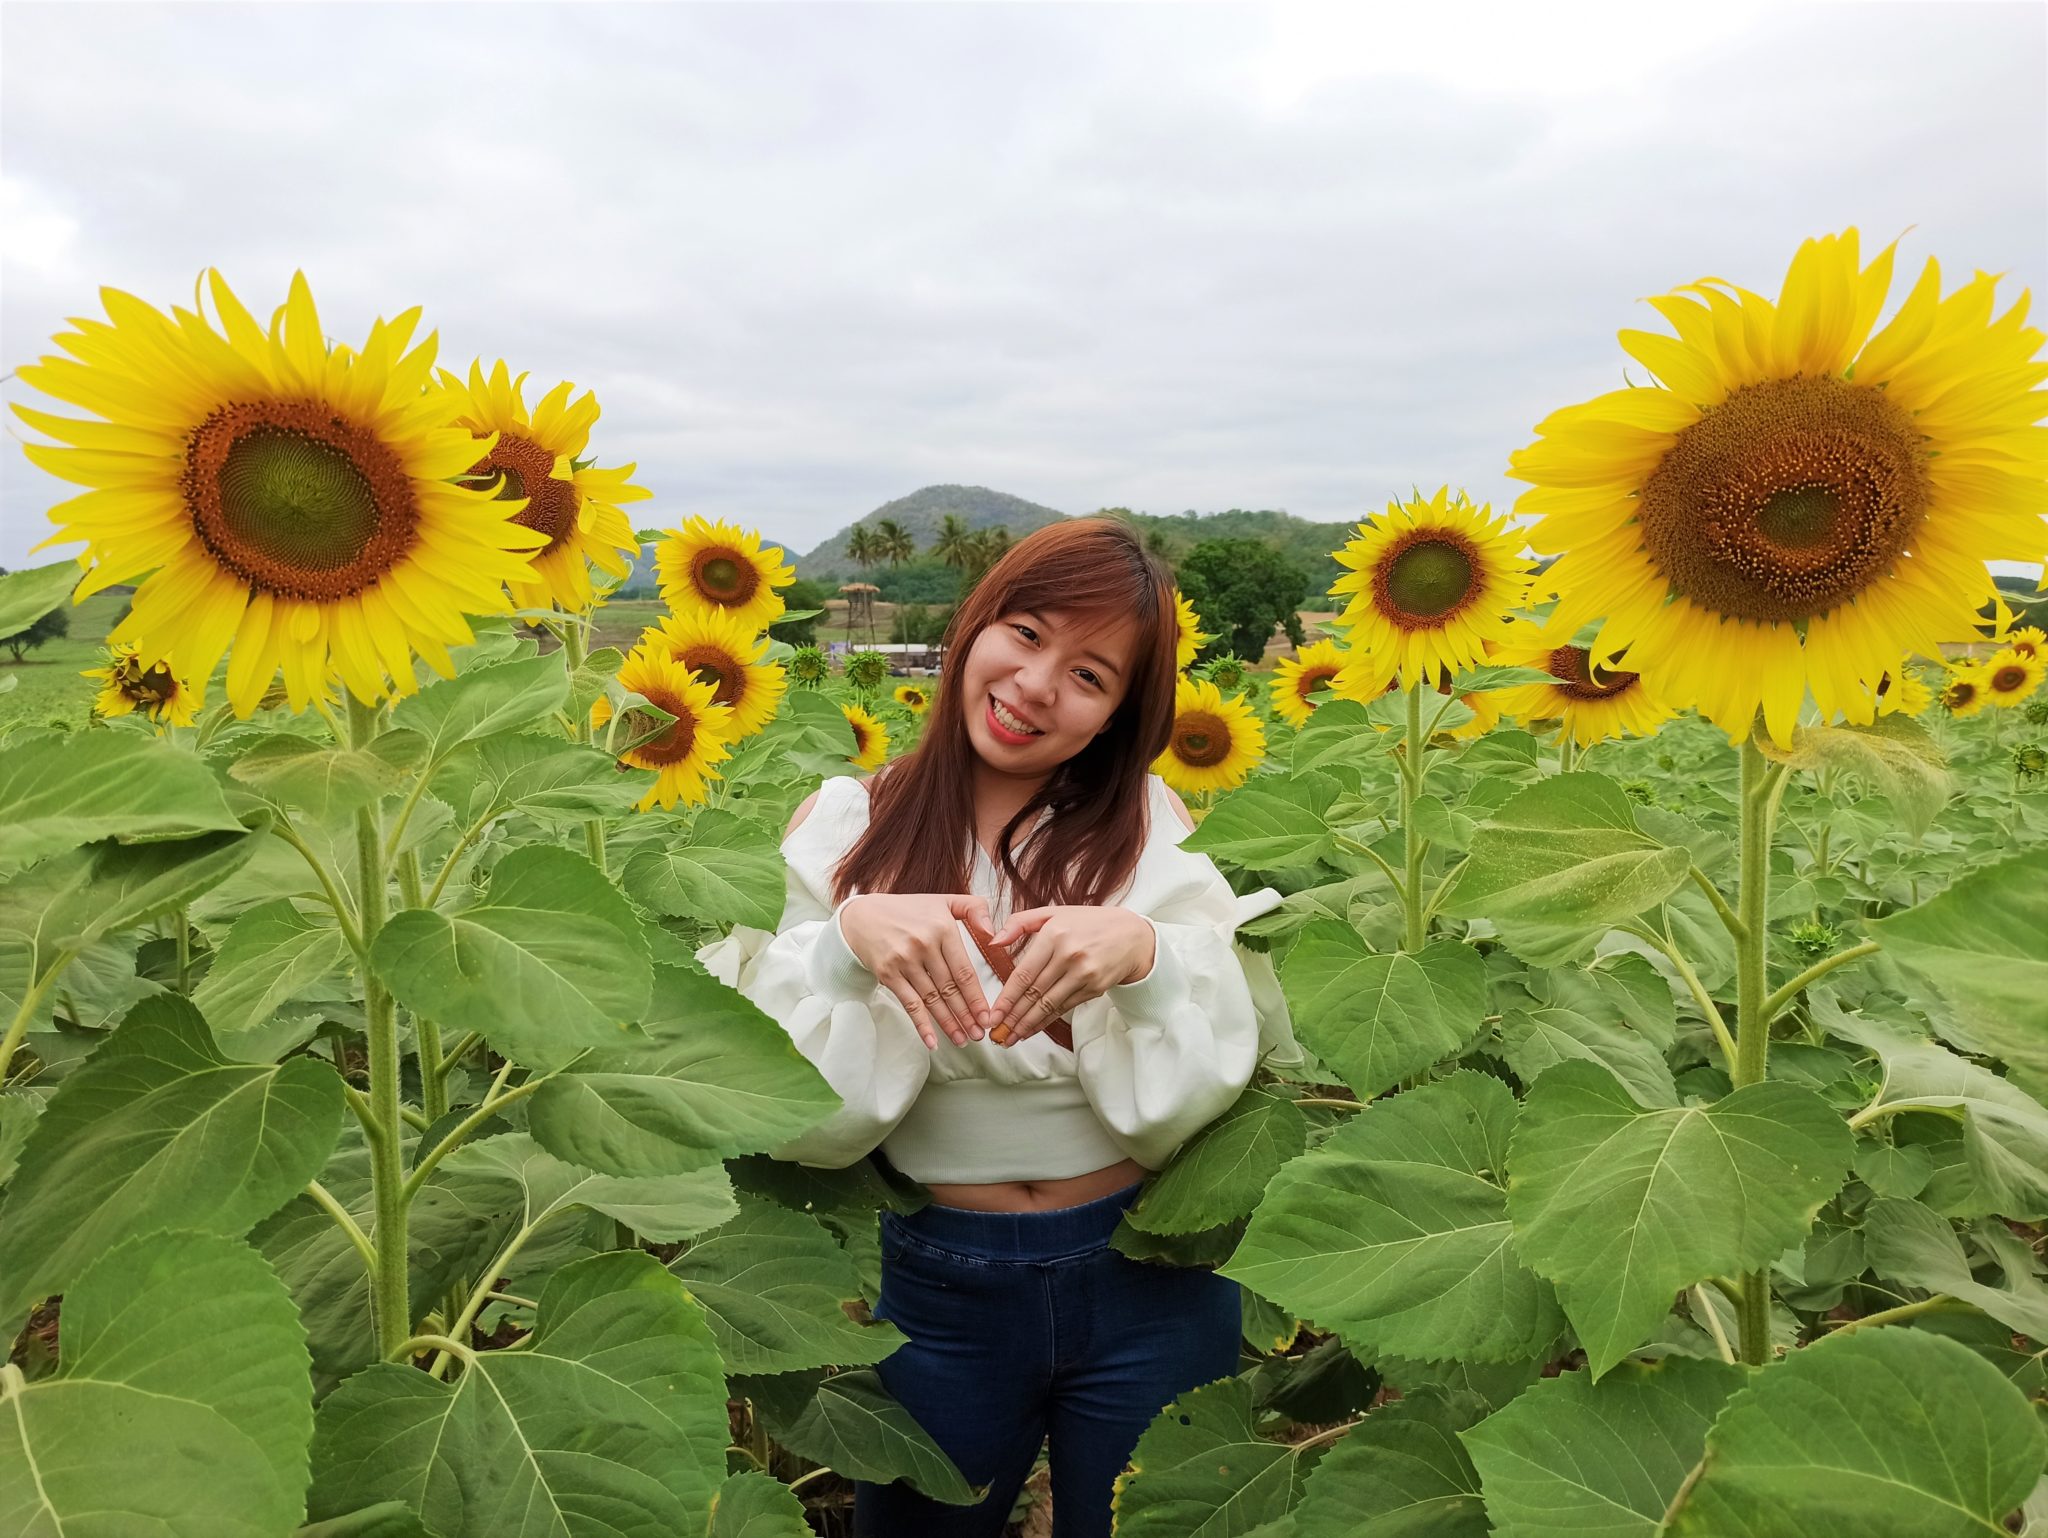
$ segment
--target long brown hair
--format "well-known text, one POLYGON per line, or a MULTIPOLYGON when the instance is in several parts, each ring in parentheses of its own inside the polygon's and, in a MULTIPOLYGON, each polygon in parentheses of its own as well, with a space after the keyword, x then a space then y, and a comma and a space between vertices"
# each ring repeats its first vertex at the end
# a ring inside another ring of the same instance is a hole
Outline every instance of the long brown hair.
POLYGON ((1131 616, 1138 626, 1126 692, 1105 729, 1057 769, 1000 831, 995 855, 1018 909, 1054 903, 1096 905, 1121 888, 1134 870, 1146 836, 1146 790, 1149 767, 1169 741, 1174 715, 1178 621, 1172 573, 1120 518, 1097 515, 1047 525, 1012 545, 958 607, 945 632, 945 665, 927 730, 918 747, 874 776, 869 824, 835 870, 835 902, 857 891, 954 893, 968 891, 975 755, 962 701, 964 662, 979 633, 1008 612, 1059 610, 1090 617, 1131 616), (1021 869, 1011 846, 1048 806, 1053 815, 1028 841, 1021 869))

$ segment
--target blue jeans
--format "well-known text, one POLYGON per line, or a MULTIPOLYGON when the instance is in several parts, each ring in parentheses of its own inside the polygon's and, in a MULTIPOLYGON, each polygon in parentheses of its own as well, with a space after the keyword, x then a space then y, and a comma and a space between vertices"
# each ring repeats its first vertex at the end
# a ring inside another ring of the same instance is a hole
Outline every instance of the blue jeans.
POLYGON ((976 1506, 951 1505, 931 1499, 903 1483, 856 1482, 855 1538, 997 1538, 1048 1434, 1055 1538, 1109 1538, 1113 1484, 1154 1416, 1181 1393, 1238 1371, 1241 1330, 1240 1287, 1216 1271, 1138 1263, 1106 1243, 1140 1187, 1136 1184, 1089 1203, 1049 1211, 991 1213, 931 1204, 908 1216, 881 1214, 881 1290, 872 1314, 895 1324, 910 1339, 877 1366, 884 1384, 972 1482, 991 1486, 976 1506))

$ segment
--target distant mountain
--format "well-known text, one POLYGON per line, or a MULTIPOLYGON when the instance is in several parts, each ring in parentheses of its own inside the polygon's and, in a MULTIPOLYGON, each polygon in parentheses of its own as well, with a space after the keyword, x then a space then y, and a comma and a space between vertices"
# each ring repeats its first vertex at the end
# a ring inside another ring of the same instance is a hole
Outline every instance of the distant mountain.
MULTIPOLYGON (((981 486, 933 485, 884 504, 858 520, 872 529, 880 519, 895 519, 913 536, 921 555, 936 539, 946 514, 958 515, 972 531, 997 526, 1008 528, 1013 540, 1068 516, 1057 510, 981 486)), ((793 560, 800 576, 818 581, 851 580, 861 573, 846 553, 851 525, 793 560)))

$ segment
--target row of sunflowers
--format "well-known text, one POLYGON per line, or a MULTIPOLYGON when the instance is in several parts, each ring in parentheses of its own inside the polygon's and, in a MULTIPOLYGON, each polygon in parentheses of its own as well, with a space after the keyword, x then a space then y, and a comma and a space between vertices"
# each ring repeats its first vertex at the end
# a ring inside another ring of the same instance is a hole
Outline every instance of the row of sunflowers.
MULTIPOLYGON (((2043 675, 2040 631, 1997 628, 1995 656, 1950 666, 1932 691, 1913 663, 1978 634, 1978 612, 1995 598, 1985 562, 2039 556, 2044 448, 2031 422, 2042 377, 2025 296, 1994 319, 1987 273, 1944 298, 1932 258, 1889 323, 1872 331, 1891 284, 1892 247, 1863 264, 1853 230, 1802 245, 1777 301, 1714 279, 1651 301, 1677 335, 1625 331, 1621 343, 1661 384, 1614 391, 1547 417, 1509 472, 1530 482, 1515 524, 1449 489, 1392 503, 1339 552, 1340 633, 1278 664, 1271 715, 1299 726, 1321 698, 1373 699, 1404 684, 1495 668, 1452 730, 1478 736, 1501 719, 1560 722, 1575 745, 1653 730, 1679 708, 1696 708, 1740 744, 1755 723, 1782 750, 1807 698, 1825 720, 1919 713, 1936 694, 1955 715, 2025 699, 2043 675), (1559 553, 1539 576, 1521 550, 1559 553)), ((294 711, 328 700, 331 680, 366 704, 415 691, 414 656, 445 676, 474 615, 513 613, 587 641, 587 616, 641 548, 622 506, 648 498, 631 465, 602 469, 589 454, 598 402, 559 383, 530 407, 506 364, 440 371, 416 309, 375 323, 360 346, 328 345, 303 275, 266 328, 212 272, 191 308, 163 312, 109 289, 106 321, 81 319, 22 380, 98 420, 14 407, 50 443, 25 446, 35 464, 87 490, 52 508, 56 544, 84 541, 79 598, 115 583, 140 583, 101 676, 104 708, 189 723, 223 658, 227 701, 244 718, 275 688, 294 711)), ((655 546, 666 617, 648 629, 617 672, 626 697, 649 704, 623 760, 655 774, 643 806, 701 802, 731 748, 772 720, 790 675, 767 636, 795 572, 758 534, 695 516, 655 546)), ((1157 769, 1182 791, 1205 794, 1240 784, 1265 751, 1261 713, 1186 670, 1206 636, 1183 596, 1177 726, 1157 769)), ((873 768, 889 751, 885 722, 849 701, 855 762, 873 768)), ((899 701, 915 714, 930 703, 922 685, 899 701)))

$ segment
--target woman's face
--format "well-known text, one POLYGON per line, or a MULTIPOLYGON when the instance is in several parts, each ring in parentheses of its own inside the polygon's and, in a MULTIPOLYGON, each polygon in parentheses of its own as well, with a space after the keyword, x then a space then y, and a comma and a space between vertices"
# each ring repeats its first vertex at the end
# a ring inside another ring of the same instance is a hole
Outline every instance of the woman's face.
POLYGON ((1042 777, 1078 753, 1108 722, 1129 688, 1138 625, 1129 616, 1085 616, 1062 610, 1004 612, 975 638, 962 669, 962 697, 970 739, 983 761, 1002 773, 1042 777))

